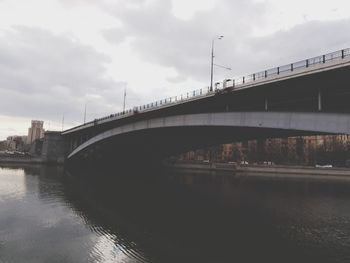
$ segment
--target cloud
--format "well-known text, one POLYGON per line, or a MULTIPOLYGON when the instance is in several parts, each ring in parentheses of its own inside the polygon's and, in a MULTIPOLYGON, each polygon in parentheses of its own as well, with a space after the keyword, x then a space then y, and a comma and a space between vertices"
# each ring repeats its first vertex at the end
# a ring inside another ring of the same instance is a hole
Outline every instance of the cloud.
POLYGON ((122 90, 121 83, 117 83, 106 77, 106 66, 110 61, 108 57, 88 46, 82 44, 78 41, 61 35, 56 35, 48 31, 37 28, 32 28, 21 26, 17 26, 1 33, 0 40, 0 111, 2 115, 34 118, 55 119, 60 118, 64 112, 67 120, 72 120, 82 119, 83 105, 90 100, 89 111, 90 116, 99 116, 116 111, 121 99, 122 90))
POLYGON ((350 19, 340 19, 342 20, 328 21, 312 21, 298 25, 288 30, 283 31, 279 31, 271 35, 265 37, 252 39, 249 40, 249 47, 261 60, 265 60, 272 64, 286 63, 293 62, 296 60, 300 60, 349 47, 350 47, 350 36, 344 33, 350 31, 350 19))
POLYGON ((119 44, 123 42, 126 38, 127 37, 127 33, 124 28, 110 28, 102 31, 103 36, 110 42, 114 43, 115 44, 119 44))
POLYGON ((180 83, 186 80, 186 77, 179 75, 178 75, 171 77, 167 77, 167 79, 169 82, 176 83, 180 83))
POLYGON ((110 43, 120 44, 123 40, 128 39, 131 46, 141 59, 158 65, 174 69, 177 74, 176 78, 167 78, 168 82, 177 83, 190 78, 198 81, 207 82, 209 77, 210 63, 211 40, 213 36, 221 34, 225 36, 221 41, 215 41, 215 63, 233 68, 231 73, 219 68, 215 68, 215 77, 219 80, 230 75, 232 77, 257 71, 317 55, 350 46, 350 36, 344 32, 349 32, 350 26, 350 19, 326 21, 309 21, 283 31, 278 31, 266 36, 257 37, 256 32, 264 28, 268 15, 268 3, 253 1, 233 1, 227 0, 219 1, 213 9, 205 11, 197 12, 190 20, 183 20, 176 17, 172 12, 171 0, 154 0, 151 4, 145 5, 141 8, 129 8, 122 5, 108 5, 104 7, 107 12, 120 20, 124 27, 110 28, 103 33, 105 37, 110 43))
POLYGON ((113 43, 119 44, 122 39, 129 38, 131 46, 142 59, 155 64, 175 69, 180 76, 184 79, 188 77, 202 81, 207 78, 210 66, 211 39, 217 35, 225 35, 225 39, 216 44, 221 51, 217 53, 217 61, 221 63, 230 66, 233 60, 232 53, 241 48, 239 44, 241 38, 246 38, 251 34, 254 24, 262 21, 265 9, 261 3, 254 3, 250 1, 221 1, 211 10, 198 12, 189 20, 178 19, 172 12, 172 5, 170 0, 155 0, 150 4, 138 9, 125 7, 120 5, 108 6, 105 10, 120 20, 123 26, 124 37, 120 38, 121 32, 120 28, 112 28, 108 30, 108 35, 103 33, 107 40, 113 43), (247 16, 241 14, 248 12, 252 15, 247 16), (113 40, 113 32, 116 36, 116 41, 113 40))

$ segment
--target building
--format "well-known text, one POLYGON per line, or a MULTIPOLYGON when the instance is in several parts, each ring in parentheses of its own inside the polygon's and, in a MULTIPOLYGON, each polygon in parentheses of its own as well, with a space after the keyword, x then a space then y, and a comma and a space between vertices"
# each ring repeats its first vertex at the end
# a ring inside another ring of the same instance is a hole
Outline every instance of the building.
POLYGON ((27 144, 31 144, 32 142, 36 140, 44 137, 44 131, 43 126, 44 122, 39 120, 32 120, 31 123, 31 127, 28 129, 27 144))
POLYGON ((0 141, 0 152, 7 150, 7 141, 6 140, 4 141, 0 141))
POLYGON ((17 144, 15 138, 17 137, 13 136, 8 136, 6 140, 7 144, 7 150, 11 151, 15 151, 16 149, 17 144))
POLYGON ((252 164, 259 164, 270 163, 290 165, 309 165, 313 166, 317 164, 331 164, 335 166, 346 166, 350 167, 350 135, 316 135, 312 136, 305 136, 278 138, 272 138, 252 140, 219 145, 189 152, 181 155, 179 159, 190 161, 209 160, 215 162, 228 162, 233 161, 237 162, 246 161, 252 164))
POLYGON ((26 141, 26 136, 20 136, 14 135, 12 136, 8 136, 6 140, 3 144, 1 148, 2 149, 12 151, 23 151, 24 149, 24 145, 26 141))

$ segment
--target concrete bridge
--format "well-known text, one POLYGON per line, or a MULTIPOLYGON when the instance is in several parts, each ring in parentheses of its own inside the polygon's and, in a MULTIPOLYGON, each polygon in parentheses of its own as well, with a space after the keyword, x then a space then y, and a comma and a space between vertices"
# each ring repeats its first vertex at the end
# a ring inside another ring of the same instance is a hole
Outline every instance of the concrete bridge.
POLYGON ((80 158, 93 159, 110 157, 111 160, 121 158, 160 158, 189 150, 221 143, 238 141, 250 139, 318 134, 350 134, 350 49, 346 49, 259 72, 239 78, 225 80, 221 83, 217 83, 214 91, 207 89, 202 89, 135 107, 126 111, 110 115, 61 132, 67 146, 66 157, 70 162, 80 158))

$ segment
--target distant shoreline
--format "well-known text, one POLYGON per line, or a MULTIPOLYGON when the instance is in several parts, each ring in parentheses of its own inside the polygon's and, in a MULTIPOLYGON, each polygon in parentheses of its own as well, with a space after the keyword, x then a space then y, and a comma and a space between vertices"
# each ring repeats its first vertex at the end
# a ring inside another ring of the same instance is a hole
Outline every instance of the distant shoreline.
POLYGON ((0 159, 0 163, 41 163, 43 162, 41 158, 39 157, 17 157, 5 156, 1 156, 0 159))
POLYGON ((179 162, 177 163, 166 163, 165 166, 170 168, 190 170, 222 171, 225 171, 237 173, 243 173, 266 174, 282 174, 297 175, 301 175, 340 176, 350 176, 350 168, 323 168, 308 166, 302 166, 280 165, 242 165, 226 163, 199 163, 195 162, 191 163, 186 163, 179 162))
MULTIPOLYGON (((331 176, 337 176, 350 177, 350 168, 341 168, 337 167, 329 168, 324 168, 308 166, 278 165, 241 165, 233 163, 219 163, 185 162, 181 162, 169 163, 167 162, 162 164, 167 168, 186 170, 209 171, 219 171, 232 172, 236 174, 245 173, 260 175, 282 174, 291 176, 295 175, 304 176, 308 175, 331 176)), ((62 163, 45 161, 40 157, 0 157, 0 165, 13 164, 49 164, 62 165, 62 163)))
POLYGON ((64 163, 54 162, 48 162, 43 159, 44 158, 38 157, 0 157, 0 164, 52 164, 61 165, 64 163))

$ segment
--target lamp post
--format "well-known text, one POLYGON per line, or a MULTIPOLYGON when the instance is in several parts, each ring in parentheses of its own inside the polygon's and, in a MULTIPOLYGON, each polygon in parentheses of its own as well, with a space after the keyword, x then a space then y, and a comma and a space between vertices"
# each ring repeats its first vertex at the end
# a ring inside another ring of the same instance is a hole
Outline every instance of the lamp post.
POLYGON ((86 117, 87 105, 89 101, 87 102, 85 102, 84 111, 84 125, 86 122, 86 117))
POLYGON ((222 36, 217 36, 212 39, 212 43, 211 56, 211 78, 210 87, 210 91, 213 91, 213 74, 214 58, 214 41, 217 40, 221 40, 224 36, 220 35, 222 36))
POLYGON ((126 82, 124 89, 123 105, 123 113, 125 113, 125 109, 126 95, 127 84, 126 82))

